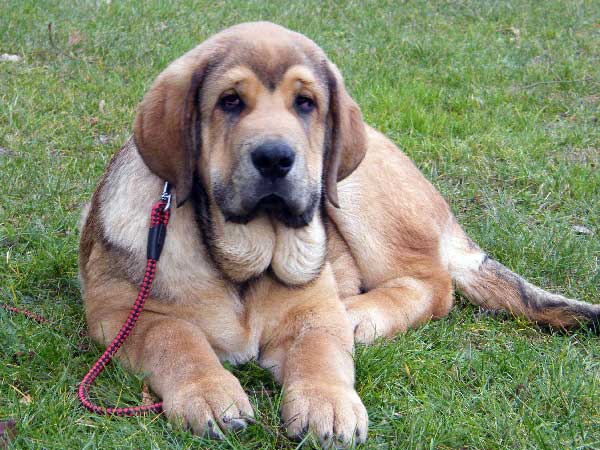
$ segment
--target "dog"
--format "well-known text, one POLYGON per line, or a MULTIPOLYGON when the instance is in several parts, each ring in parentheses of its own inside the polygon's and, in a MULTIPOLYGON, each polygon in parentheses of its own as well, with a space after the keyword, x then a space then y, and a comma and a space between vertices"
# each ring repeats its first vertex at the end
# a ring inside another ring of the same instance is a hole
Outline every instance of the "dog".
POLYGON ((239 381, 220 364, 226 360, 236 365, 253 359, 270 371, 283 390, 281 417, 291 438, 313 432, 324 445, 361 443, 367 438, 368 414, 354 388, 353 343, 368 344, 448 314, 453 304, 453 283, 471 302, 491 310, 506 310, 529 320, 561 328, 599 324, 600 307, 543 291, 488 256, 463 231, 440 194, 392 142, 362 121, 361 111, 346 90, 341 73, 313 40, 269 22, 238 24, 215 35, 170 64, 155 81, 138 107, 133 135, 109 163, 84 216, 80 242, 79 269, 89 334, 100 344, 109 344, 127 317, 144 273, 149 212, 166 180, 175 188, 172 216, 151 295, 137 325, 118 356, 132 370, 146 373, 151 388, 163 399, 166 416, 197 433, 219 438, 227 431, 243 429, 254 411, 239 381))

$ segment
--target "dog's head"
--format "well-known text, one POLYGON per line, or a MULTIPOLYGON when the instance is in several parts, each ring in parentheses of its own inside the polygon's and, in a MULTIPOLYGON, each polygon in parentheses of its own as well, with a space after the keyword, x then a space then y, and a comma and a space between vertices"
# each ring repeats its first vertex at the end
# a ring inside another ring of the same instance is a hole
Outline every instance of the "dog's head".
POLYGON ((347 93, 338 70, 314 42, 302 35, 270 23, 261 22, 238 25, 222 31, 172 63, 158 77, 140 105, 135 123, 135 138, 141 156, 152 171, 175 186, 179 206, 189 198, 195 174, 228 221, 245 223, 260 214, 267 214, 289 227, 299 227, 310 223, 324 191, 332 204, 338 206, 336 184, 356 168, 365 155, 365 132, 360 110, 347 93))

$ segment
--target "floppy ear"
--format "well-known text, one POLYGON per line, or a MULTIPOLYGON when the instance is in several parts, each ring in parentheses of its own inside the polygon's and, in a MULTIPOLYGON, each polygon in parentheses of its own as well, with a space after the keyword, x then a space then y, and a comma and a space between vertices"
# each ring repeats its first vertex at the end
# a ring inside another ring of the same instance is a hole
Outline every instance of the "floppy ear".
POLYGON ((134 128, 135 141, 140 155, 151 171, 175 187, 177 205, 181 206, 190 196, 195 168, 201 148, 199 95, 202 87, 207 65, 207 57, 200 60, 189 61, 181 60, 176 61, 160 74, 138 107, 134 128), (196 68, 190 70, 190 63, 196 68))
POLYGON ((342 180, 351 174, 358 166, 366 154, 366 132, 360 109, 350 96, 346 90, 340 73, 336 66, 330 63, 328 69, 330 98, 329 115, 329 122, 331 127, 330 142, 330 147, 327 152, 328 156, 326 163, 326 191, 328 199, 335 207, 339 208, 339 204, 337 192, 337 182, 342 180))

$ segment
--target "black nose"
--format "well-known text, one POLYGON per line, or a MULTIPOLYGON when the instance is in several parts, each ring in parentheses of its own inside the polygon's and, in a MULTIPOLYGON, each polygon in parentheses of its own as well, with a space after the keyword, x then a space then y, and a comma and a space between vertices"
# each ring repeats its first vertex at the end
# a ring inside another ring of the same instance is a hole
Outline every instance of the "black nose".
POLYGON ((253 164, 263 177, 272 179, 285 177, 291 169, 295 160, 295 153, 291 147, 287 144, 282 142, 268 142, 262 144, 252 151, 251 156, 253 164))

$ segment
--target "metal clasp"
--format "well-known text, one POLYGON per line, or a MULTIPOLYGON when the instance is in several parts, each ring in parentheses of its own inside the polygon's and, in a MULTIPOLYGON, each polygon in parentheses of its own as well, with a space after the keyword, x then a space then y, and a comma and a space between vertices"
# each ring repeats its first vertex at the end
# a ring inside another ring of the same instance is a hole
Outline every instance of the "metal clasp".
POLYGON ((161 195, 161 200, 166 202, 165 208, 164 209, 165 211, 170 209, 171 205, 171 201, 172 195, 170 192, 170 187, 169 183, 165 180, 163 191, 161 195))

